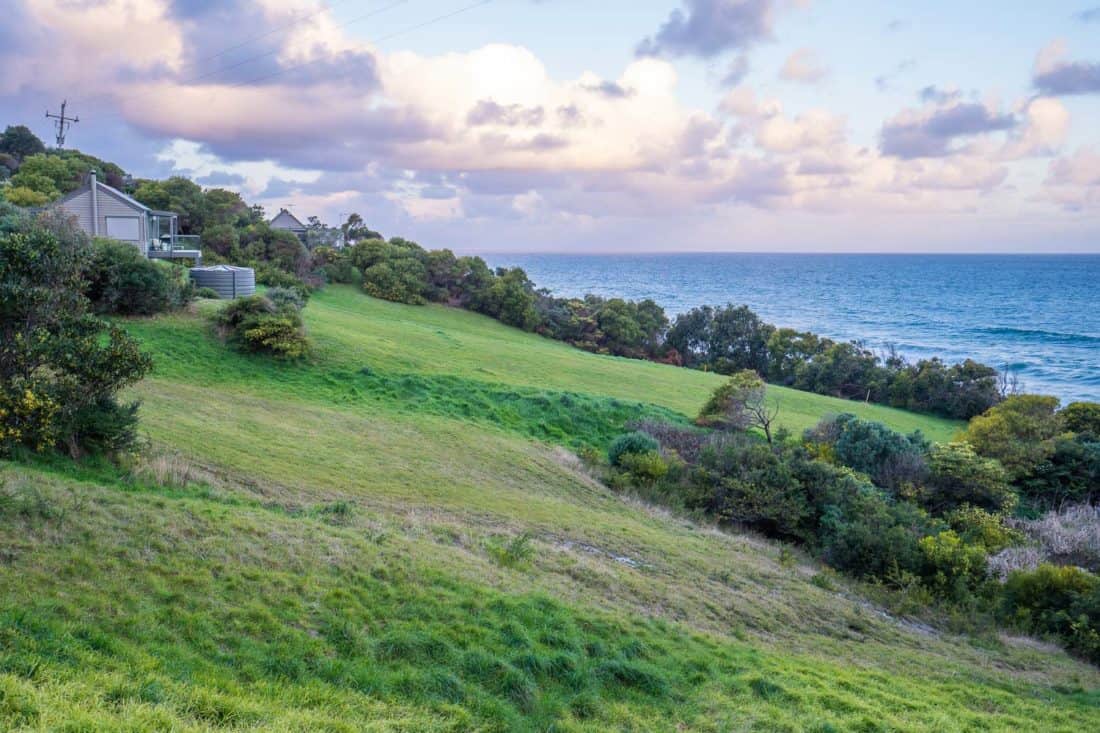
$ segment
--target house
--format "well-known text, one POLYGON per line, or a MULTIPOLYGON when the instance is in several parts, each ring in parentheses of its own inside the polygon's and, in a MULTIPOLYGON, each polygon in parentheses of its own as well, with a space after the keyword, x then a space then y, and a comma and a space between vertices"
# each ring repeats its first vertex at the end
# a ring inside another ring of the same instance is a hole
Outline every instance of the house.
POLYGON ((201 250, 199 236, 179 235, 178 214, 171 212, 153 210, 124 193, 97 180, 96 172, 92 171, 85 185, 62 198, 53 205, 73 217, 80 228, 92 237, 105 237, 131 244, 147 257, 157 259, 189 259, 201 264, 201 250))
POLYGON ((278 214, 268 224, 274 229, 279 229, 289 231, 296 235, 301 240, 303 244, 307 244, 307 227, 290 212, 283 207, 278 214))

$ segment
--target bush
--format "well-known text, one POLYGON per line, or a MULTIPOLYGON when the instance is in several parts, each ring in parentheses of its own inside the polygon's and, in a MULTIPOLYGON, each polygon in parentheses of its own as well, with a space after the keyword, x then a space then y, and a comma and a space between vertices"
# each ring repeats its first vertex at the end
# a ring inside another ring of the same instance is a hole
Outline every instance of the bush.
POLYGON ((1066 406, 1059 414, 1066 430, 1079 434, 1088 436, 1095 440, 1100 441, 1100 403, 1090 402, 1075 402, 1066 406))
POLYGON ((919 540, 918 545, 924 557, 925 566, 923 572, 927 584, 940 596, 962 601, 971 594, 973 588, 985 580, 987 568, 986 550, 982 546, 965 542, 954 530, 947 530, 936 535, 923 537, 919 540))
POLYGON ((195 297, 202 299, 220 299, 220 296, 218 292, 212 288, 208 287, 203 287, 195 290, 195 297))
POLYGON ((92 256, 86 275, 86 294, 97 313, 124 315, 150 315, 180 308, 193 297, 193 289, 186 277, 175 271, 176 267, 149 260, 132 245, 112 240, 101 239, 94 242, 92 256))
POLYGON ((649 435, 641 432, 632 432, 620 436, 613 441, 608 449, 608 458, 611 465, 617 467, 621 467, 624 457, 631 454, 643 454, 658 451, 660 447, 657 441, 649 435))
POLYGON ((307 355, 310 347, 304 329, 299 311, 292 307, 281 308, 264 296, 257 295, 247 298, 243 298, 232 302, 215 315, 215 319, 229 343, 244 351, 256 353, 265 353, 288 360, 298 359, 307 355))
POLYGON ((999 611, 1003 620, 1028 632, 1054 635, 1061 638, 1069 648, 1094 662, 1100 661, 1100 578, 1079 568, 1054 566, 1045 563, 1033 571, 1018 571, 1010 574, 1002 590, 999 611))
POLYGON ((302 289, 281 287, 269 288, 265 296, 280 309, 292 308, 299 311, 303 309, 308 301, 308 295, 303 293, 302 289))
POLYGON ((933 513, 942 513, 968 504, 995 512, 1007 512, 1016 506, 1017 498, 1010 485, 1007 473, 997 461, 981 457, 965 442, 934 445, 928 456, 928 479, 920 494, 921 501, 933 513))
POLYGON ((968 428, 965 439, 980 455, 996 459, 1008 470, 1012 478, 1024 478, 1044 462, 1054 451, 1054 438, 1063 430, 1060 415, 1056 412, 1059 404, 1059 398, 1035 395, 1018 395, 1010 397, 1000 404, 972 420, 968 428))
POLYGON ((134 440, 136 406, 119 406, 114 399, 119 390, 140 380, 153 367, 150 359, 139 351, 136 342, 120 329, 90 315, 84 277, 92 252, 87 238, 62 218, 46 215, 36 218, 0 216, 0 455, 9 455, 20 447, 41 451, 54 447, 65 448, 74 458, 88 452, 111 452, 129 448, 134 440))
POLYGON ((626 453, 620 457, 620 467, 639 483, 651 485, 663 478, 669 473, 669 463, 656 450, 643 453, 626 453))
POLYGON ((922 484, 927 474, 925 455, 928 449, 928 444, 919 431, 909 436, 894 432, 880 423, 862 420, 849 413, 825 419, 807 436, 809 440, 822 442, 831 448, 831 454, 837 462, 868 475, 876 485, 896 491, 922 484))

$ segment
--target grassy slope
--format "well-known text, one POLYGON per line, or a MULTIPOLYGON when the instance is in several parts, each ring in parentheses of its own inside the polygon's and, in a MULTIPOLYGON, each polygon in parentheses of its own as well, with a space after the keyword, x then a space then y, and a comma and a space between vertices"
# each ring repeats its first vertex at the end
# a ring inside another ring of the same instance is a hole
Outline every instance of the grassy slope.
MULTIPOLYGON (((624 501, 588 479, 564 451, 528 439, 538 421, 585 407, 593 413, 578 429, 608 430, 605 424, 646 408, 626 402, 642 398, 690 413, 715 381, 706 375, 580 354, 462 313, 391 306, 336 289, 307 309, 320 354, 308 367, 279 367, 224 352, 195 318, 175 317, 129 324, 157 355, 158 374, 140 387, 146 428, 157 445, 172 445, 204 465, 200 482, 182 490, 126 480, 106 472, 0 466, 0 729, 183 730, 594 730, 951 730, 1090 729, 1100 721, 1097 673, 1054 650, 991 639, 973 640, 898 623, 850 595, 812 582, 813 566, 782 567, 776 545, 708 530, 624 501), (502 567, 493 548, 522 532, 533 535, 531 562, 502 567)), ((562 422, 554 438, 575 443, 577 426, 562 422)))

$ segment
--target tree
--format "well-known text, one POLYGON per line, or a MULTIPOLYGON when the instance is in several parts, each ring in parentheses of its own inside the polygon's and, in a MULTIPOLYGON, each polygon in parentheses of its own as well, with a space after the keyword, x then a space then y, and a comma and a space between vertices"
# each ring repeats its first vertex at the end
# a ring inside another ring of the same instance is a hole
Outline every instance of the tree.
POLYGON ((22 125, 8 126, 0 137, 0 153, 11 155, 18 163, 31 156, 46 153, 46 148, 42 141, 28 128, 22 125))
POLYGON ((715 391, 703 408, 697 421, 701 424, 730 429, 744 430, 753 427, 760 429, 770 445, 773 441, 772 426, 779 413, 778 402, 768 403, 765 384, 758 374, 750 370, 743 370, 731 376, 729 380, 715 391))
POLYGON ((138 350, 137 343, 120 329, 90 315, 82 277, 88 262, 89 244, 86 236, 57 214, 38 217, 0 217, 0 297, 0 452, 9 454, 18 446, 41 451, 55 446, 65 447, 74 458, 88 451, 113 452, 130 448, 136 438, 136 405, 121 405, 115 400, 119 390, 140 380, 152 367, 150 359, 138 350))
POLYGON ((964 437, 980 455, 999 460, 1015 479, 1023 478, 1039 466, 1054 452, 1054 439, 1062 430, 1062 421, 1057 411, 1060 402, 1056 397, 1033 395, 1019 395, 1011 397, 972 420, 964 437))

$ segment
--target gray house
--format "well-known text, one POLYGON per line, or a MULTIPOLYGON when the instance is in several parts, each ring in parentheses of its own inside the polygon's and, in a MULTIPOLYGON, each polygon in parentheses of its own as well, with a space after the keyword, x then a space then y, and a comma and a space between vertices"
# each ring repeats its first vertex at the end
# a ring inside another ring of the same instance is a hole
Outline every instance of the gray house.
POLYGON ((305 245, 307 242, 307 227, 301 221, 285 208, 282 208, 278 214, 268 224, 274 229, 280 229, 289 231, 295 234, 305 245))
POLYGON ((80 228, 91 236, 109 238, 132 244, 146 257, 160 259, 191 259, 198 264, 201 260, 200 237, 179 234, 178 217, 177 213, 153 210, 118 190, 98 181, 94 170, 85 185, 62 198, 53 205, 75 218, 80 228))

